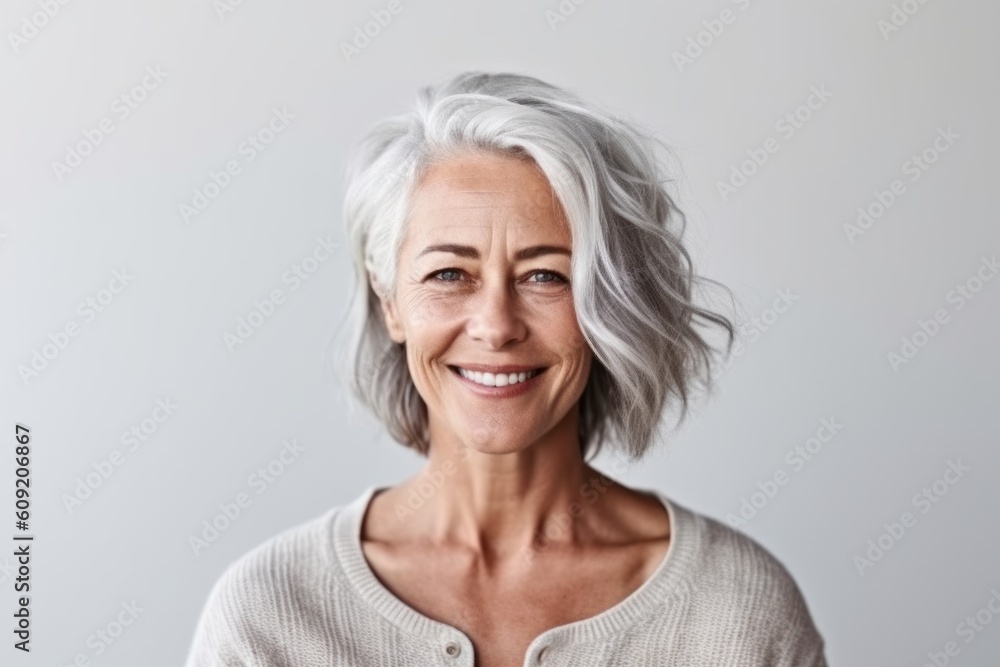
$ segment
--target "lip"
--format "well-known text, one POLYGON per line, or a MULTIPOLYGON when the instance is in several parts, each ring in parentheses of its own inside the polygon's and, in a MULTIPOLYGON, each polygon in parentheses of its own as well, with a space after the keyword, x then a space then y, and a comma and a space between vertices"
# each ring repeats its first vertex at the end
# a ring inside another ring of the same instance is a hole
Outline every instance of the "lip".
POLYGON ((525 381, 512 385, 508 385, 501 387, 489 387, 475 382, 462 376, 458 371, 458 366, 448 365, 449 370, 453 376, 471 391, 481 396, 496 398, 507 398, 519 396, 531 390, 537 386, 539 379, 544 375, 545 367, 509 366, 497 366, 481 365, 461 366, 462 369, 479 371, 482 367, 483 372, 492 372, 489 368, 498 368, 500 373, 526 372, 530 370, 539 370, 540 372, 525 381))
POLYGON ((495 374, 505 374, 525 372, 536 370, 542 370, 546 367, 539 367, 528 365, 508 365, 486 364, 470 364, 459 363, 455 364, 449 364, 449 366, 458 367, 471 371, 480 372, 487 372, 495 374))

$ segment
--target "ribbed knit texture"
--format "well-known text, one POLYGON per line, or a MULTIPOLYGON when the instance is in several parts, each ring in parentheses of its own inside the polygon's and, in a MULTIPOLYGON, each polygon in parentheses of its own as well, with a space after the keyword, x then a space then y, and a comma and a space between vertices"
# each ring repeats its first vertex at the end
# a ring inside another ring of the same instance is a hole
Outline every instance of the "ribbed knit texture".
MULTIPOLYGON (((232 563, 213 586, 198 623, 185 667, 435 666, 474 667, 473 647, 469 638, 456 628, 427 617, 402 602, 378 581, 363 555, 360 539, 361 520, 371 498, 381 487, 371 486, 353 501, 273 537, 232 563)), ((569 666, 800 667, 826 667, 822 641, 800 591, 784 566, 757 542, 719 522, 686 509, 654 490, 669 512, 672 538, 666 555, 651 578, 625 600, 595 616, 551 629, 536 637, 527 650, 524 665, 569 666)))

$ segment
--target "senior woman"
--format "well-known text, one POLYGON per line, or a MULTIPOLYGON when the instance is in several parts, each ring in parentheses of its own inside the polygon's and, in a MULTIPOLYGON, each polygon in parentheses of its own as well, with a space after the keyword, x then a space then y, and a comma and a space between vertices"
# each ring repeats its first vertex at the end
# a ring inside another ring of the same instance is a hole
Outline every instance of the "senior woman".
POLYGON ((654 141, 627 123, 563 90, 528 76, 472 72, 421 92, 415 112, 378 123, 363 141, 351 168, 344 213, 358 281, 343 369, 354 395, 382 421, 395 439, 426 457, 425 469, 394 486, 369 486, 359 497, 267 541, 232 564, 214 586, 196 630, 187 665, 429 665, 483 667, 554 665, 824 666, 823 643, 797 586, 779 560, 747 536, 670 500, 662 491, 628 488, 587 464, 606 442, 634 462, 646 454, 669 407, 685 412, 693 382, 711 383, 712 347, 696 326, 707 323, 734 337, 729 319, 693 304, 694 273, 681 239, 684 218, 667 192, 654 141))

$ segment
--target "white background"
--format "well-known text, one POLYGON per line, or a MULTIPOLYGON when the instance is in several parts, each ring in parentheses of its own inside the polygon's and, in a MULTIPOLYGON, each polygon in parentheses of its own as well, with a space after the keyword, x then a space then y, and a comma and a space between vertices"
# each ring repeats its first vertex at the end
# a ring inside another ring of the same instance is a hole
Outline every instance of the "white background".
POLYGON ((924 665, 951 640, 960 651, 948 664, 985 666, 1000 658, 1000 617, 969 638, 957 627, 1000 590, 996 430, 1000 280, 988 280, 961 309, 947 297, 1000 251, 997 220, 998 4, 982 0, 928 1, 891 33, 892 2, 586 2, 578 6, 551 2, 401 1, 402 10, 350 60, 341 50, 386 2, 245 2, 228 12, 207 0, 151 3, 75 0, 44 21, 37 2, 9 0, 0 14, 0 354, 0 514, 13 526, 14 426, 22 422, 32 429, 32 653, 12 649, 13 557, 1 556, 2 664, 68 665, 81 653, 99 665, 178 665, 185 656, 208 589, 228 563, 274 534, 352 499, 370 484, 392 484, 416 471, 423 460, 394 442, 367 415, 350 416, 344 390, 323 362, 352 286, 341 226, 342 172, 348 151, 373 121, 408 109, 418 88, 468 69, 523 72, 572 89, 651 128, 677 150, 695 268, 738 293, 746 322, 743 353, 719 376, 718 389, 646 462, 617 477, 723 521, 779 470, 789 478, 742 528, 785 562, 806 596, 833 665, 924 665), (242 491, 253 504, 196 556, 188 540, 242 491), (185 221, 178 209, 233 158, 243 169, 199 214, 185 221), (722 197, 717 184, 770 137, 781 147, 735 193, 722 197), (223 339, 275 288, 287 298, 247 340, 231 350, 223 339), (258 495, 248 479, 292 438, 306 450, 258 495), (327 236, 340 247, 294 292, 281 277, 327 236), (276 106, 295 117, 251 163, 238 151, 242 141, 266 126, 276 106), (801 470, 786 462, 786 453, 815 435, 823 417, 845 425, 801 470), (855 559, 907 510, 917 519, 878 561, 860 571, 855 559), (61 181, 53 166, 107 117, 115 129, 61 181), (845 230, 897 178, 907 190, 852 243, 845 230), (970 469, 924 515, 912 499, 958 460, 970 469), (119 438, 168 398, 179 407, 133 452, 119 438), (72 512, 64 499, 117 448, 125 460, 72 512), (133 599, 143 612, 100 656, 91 637, 133 599), (903 164, 932 145, 940 127, 960 136, 915 182, 903 164), (788 138, 774 124, 806 103, 813 85, 833 94, 788 138), (135 277, 88 323, 77 306, 107 288, 116 269, 135 277), (903 365, 888 361, 939 308, 949 317, 903 365), (123 120, 114 101, 142 83, 147 66, 167 74, 123 120), (33 376, 31 357, 73 322, 80 331, 33 376), (680 67, 676 59, 727 8, 734 20, 702 35, 702 53, 680 67), (786 313, 767 313, 780 289, 798 297, 786 313))

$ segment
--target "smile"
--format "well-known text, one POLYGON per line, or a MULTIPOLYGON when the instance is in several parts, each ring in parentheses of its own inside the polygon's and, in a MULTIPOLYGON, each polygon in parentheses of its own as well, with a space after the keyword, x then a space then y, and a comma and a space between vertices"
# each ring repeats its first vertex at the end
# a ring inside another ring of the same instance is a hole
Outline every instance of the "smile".
POLYGON ((451 368, 463 377, 477 384, 487 387, 503 387, 523 383, 541 373, 545 369, 538 369, 509 374, 472 371, 459 367, 453 366, 451 368))

